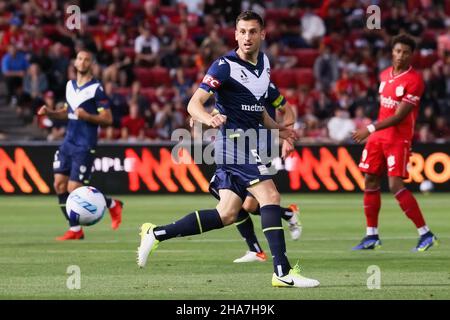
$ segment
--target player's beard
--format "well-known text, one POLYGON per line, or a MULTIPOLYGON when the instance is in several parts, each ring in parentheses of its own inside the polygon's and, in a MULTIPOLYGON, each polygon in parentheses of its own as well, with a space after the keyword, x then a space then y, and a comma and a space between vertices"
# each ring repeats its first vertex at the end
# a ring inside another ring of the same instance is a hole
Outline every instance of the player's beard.
POLYGON ((88 68, 85 70, 76 69, 77 73, 78 74, 82 76, 85 76, 89 74, 90 73, 90 69, 88 68))

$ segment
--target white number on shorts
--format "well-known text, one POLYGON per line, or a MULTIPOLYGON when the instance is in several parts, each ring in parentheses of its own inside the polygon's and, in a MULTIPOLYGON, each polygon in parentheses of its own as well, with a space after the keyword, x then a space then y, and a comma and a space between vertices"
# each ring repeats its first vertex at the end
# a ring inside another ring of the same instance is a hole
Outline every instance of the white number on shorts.
POLYGON ((257 163, 262 163, 260 156, 258 154, 256 149, 252 149, 250 150, 252 154, 255 158, 257 163))

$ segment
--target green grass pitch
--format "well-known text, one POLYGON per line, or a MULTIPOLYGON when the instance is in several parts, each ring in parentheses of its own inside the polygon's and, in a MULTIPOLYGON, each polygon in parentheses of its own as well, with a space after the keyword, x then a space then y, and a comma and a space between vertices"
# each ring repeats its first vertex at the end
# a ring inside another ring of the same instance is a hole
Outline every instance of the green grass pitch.
MULTIPOLYGON (((233 260, 245 253, 246 247, 234 226, 192 237, 172 239, 161 244, 155 254, 150 257, 146 269, 138 269, 135 260, 135 251, 138 245, 138 228, 143 222, 168 223, 196 209, 213 207, 216 201, 208 195, 160 196, 124 196, 119 198, 125 201, 124 220, 119 230, 112 232, 108 214, 95 226, 85 228, 86 240, 60 243, 53 240, 65 231, 66 227, 54 196, 0 196, 0 299, 254 299, 450 299, 450 252, 448 243, 450 238, 450 195, 436 193, 428 196, 416 195, 428 223, 440 239, 440 246, 423 253, 414 253, 410 251, 417 243, 417 233, 413 225, 404 215, 391 194, 383 194, 380 218, 380 229, 383 245, 380 250, 367 252, 354 252, 349 249, 360 240, 365 230, 362 208, 362 194, 317 195, 309 194, 282 195, 283 204, 298 203, 301 209, 301 219, 304 226, 302 238, 294 243, 286 230, 287 250, 292 265, 299 259, 306 275, 321 280, 321 286, 315 289, 271 288, 272 263, 233 264, 233 260), (66 269, 72 265, 80 266, 81 289, 69 290, 66 284, 69 276, 66 269), (381 289, 368 290, 367 282, 371 275, 366 271, 371 264, 380 267, 381 289)), ((252 216, 262 246, 267 251, 268 245, 261 231, 259 217, 252 216)))

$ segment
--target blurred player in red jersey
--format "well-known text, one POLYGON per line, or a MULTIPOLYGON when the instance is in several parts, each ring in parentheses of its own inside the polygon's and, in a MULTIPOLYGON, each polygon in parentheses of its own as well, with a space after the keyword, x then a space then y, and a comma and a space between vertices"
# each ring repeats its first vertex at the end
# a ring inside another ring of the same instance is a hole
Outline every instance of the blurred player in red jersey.
POLYGON ((378 233, 378 217, 381 205, 380 188, 381 177, 387 170, 390 191, 394 194, 401 208, 408 218, 412 220, 419 232, 419 241, 413 251, 425 251, 437 243, 437 239, 427 226, 421 211, 415 198, 410 191, 406 189, 403 180, 408 177, 407 166, 409 158, 415 123, 418 113, 420 99, 424 90, 424 83, 420 74, 412 68, 411 62, 416 45, 414 40, 406 35, 399 35, 392 40, 392 66, 381 72, 379 89, 380 99, 380 108, 378 121, 354 132, 352 137, 358 144, 369 137, 361 157, 359 168, 365 175, 364 208, 367 224, 367 234, 359 245, 355 246, 353 250, 375 249, 381 245, 378 233))

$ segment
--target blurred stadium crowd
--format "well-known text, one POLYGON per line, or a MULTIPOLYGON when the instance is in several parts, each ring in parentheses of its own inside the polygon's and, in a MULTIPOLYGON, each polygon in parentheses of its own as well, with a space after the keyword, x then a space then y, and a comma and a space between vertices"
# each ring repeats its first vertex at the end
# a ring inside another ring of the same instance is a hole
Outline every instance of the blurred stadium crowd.
MULTIPOLYGON (((295 109, 297 116, 296 126, 302 137, 300 141, 306 143, 347 143, 352 130, 366 125, 376 118, 378 110, 377 91, 377 76, 380 71, 390 65, 389 38, 401 32, 408 32, 418 41, 418 48, 414 57, 414 66, 422 71, 426 86, 416 130, 415 140, 419 142, 443 142, 450 140, 450 0, 341 0, 242 0, 112 0, 81 1, 32 0, 26 1, 0 0, 0 43, 2 100, 26 126, 36 128, 34 139, 58 140, 64 136, 65 123, 35 116, 37 108, 44 103, 51 107, 59 108, 64 105, 66 80, 75 78, 73 62, 76 51, 84 46, 96 54, 95 76, 103 81, 104 87, 111 100, 114 122, 112 127, 100 129, 100 138, 107 141, 126 141, 167 140, 174 128, 190 128, 186 110, 187 102, 211 63, 218 57, 236 46, 234 38, 234 19, 242 9, 251 9, 261 14, 266 22, 267 36, 264 50, 271 60, 273 81, 295 109), (381 6, 381 30, 369 30, 366 25, 366 7, 372 4, 381 6), (79 5, 82 13, 80 30, 69 30, 65 25, 67 7, 73 4, 79 5)), ((0 139, 8 139, 8 132, 0 128, 0 139)))

